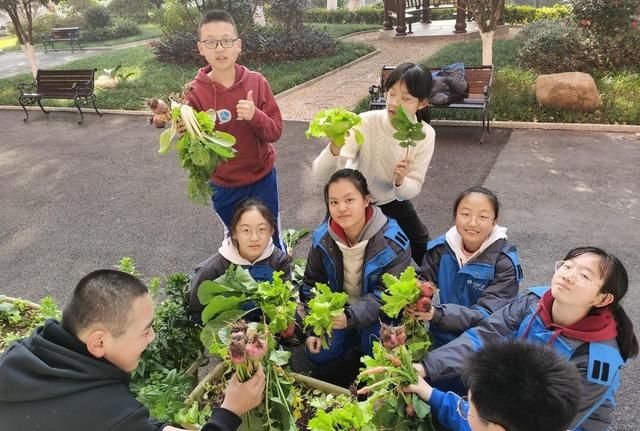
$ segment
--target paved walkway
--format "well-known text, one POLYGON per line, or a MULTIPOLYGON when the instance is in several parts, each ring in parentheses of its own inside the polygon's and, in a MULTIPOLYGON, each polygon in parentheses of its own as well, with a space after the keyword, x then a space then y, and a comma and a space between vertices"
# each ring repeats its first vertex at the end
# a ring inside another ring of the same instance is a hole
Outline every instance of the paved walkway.
MULTIPOLYGON (((127 48, 148 43, 150 40, 141 40, 124 44, 107 47, 93 47, 85 48, 72 52, 66 49, 58 51, 50 51, 47 53, 40 51, 36 51, 36 61, 39 68, 49 68, 61 65, 69 62, 99 54, 109 51, 127 48)), ((24 52, 20 51, 5 51, 0 54, 0 79, 6 78, 31 71, 24 52)))
POLYGON ((383 65, 394 65, 409 61, 419 61, 432 54, 455 38, 433 41, 403 39, 399 40, 386 37, 377 32, 371 32, 348 37, 342 40, 348 42, 357 42, 369 44, 380 50, 378 54, 368 59, 313 83, 296 91, 285 94, 277 99, 284 118, 288 120, 300 120, 309 121, 318 110, 335 107, 344 107, 351 110, 367 92, 370 85, 379 82, 380 70, 383 65))

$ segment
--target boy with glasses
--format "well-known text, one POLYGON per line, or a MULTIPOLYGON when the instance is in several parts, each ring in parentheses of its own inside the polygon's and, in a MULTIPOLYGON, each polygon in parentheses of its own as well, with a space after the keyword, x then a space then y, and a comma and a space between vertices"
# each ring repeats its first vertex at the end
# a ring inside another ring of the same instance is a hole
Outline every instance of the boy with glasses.
POLYGON ((451 392, 445 393, 433 388, 423 379, 419 377, 419 383, 405 388, 405 392, 413 392, 429 403, 436 418, 444 426, 454 431, 562 431, 568 429, 577 412, 580 398, 580 378, 576 367, 547 346, 525 342, 511 341, 497 344, 490 344, 467 359, 462 370, 462 379, 468 388, 468 395, 463 398, 451 392))
POLYGON ((225 225, 225 234, 230 224, 234 209, 240 201, 250 197, 256 197, 265 203, 278 220, 277 228, 273 236, 275 245, 284 250, 284 244, 280 241, 279 204, 276 172, 274 166, 276 154, 273 144, 280 138, 283 128, 281 113, 268 83, 264 76, 236 63, 242 47, 242 41, 238 36, 236 25, 230 14, 222 10, 215 10, 207 13, 202 20, 198 32, 198 50, 208 63, 206 67, 200 69, 185 95, 189 105, 198 111, 214 110, 217 116, 216 129, 233 135, 236 139, 236 157, 218 166, 211 176, 214 209, 225 225))

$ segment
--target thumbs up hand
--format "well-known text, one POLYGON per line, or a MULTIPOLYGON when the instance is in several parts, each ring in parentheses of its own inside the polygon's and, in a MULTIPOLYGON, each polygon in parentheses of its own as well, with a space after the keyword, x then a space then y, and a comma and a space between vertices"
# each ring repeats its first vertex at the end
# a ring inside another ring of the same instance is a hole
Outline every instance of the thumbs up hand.
POLYGON ((236 108, 237 112, 237 118, 241 120, 245 120, 250 121, 253 117, 255 113, 256 108, 253 99, 253 92, 251 89, 247 94, 246 99, 242 99, 238 101, 236 108))

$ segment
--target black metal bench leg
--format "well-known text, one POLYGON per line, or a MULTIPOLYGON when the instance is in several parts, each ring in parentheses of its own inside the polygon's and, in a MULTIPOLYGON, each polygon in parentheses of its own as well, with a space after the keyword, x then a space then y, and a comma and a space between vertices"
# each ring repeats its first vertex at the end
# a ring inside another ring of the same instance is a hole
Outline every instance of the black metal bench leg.
POLYGON ((92 105, 97 114, 101 117, 104 114, 100 112, 99 112, 96 106, 96 99, 95 95, 91 95, 91 99, 92 105))
POLYGON ((81 119, 78 123, 79 125, 83 124, 83 113, 77 97, 75 98, 74 99, 74 103, 80 114, 81 118, 81 119))
POLYGON ((37 100, 37 102, 39 106, 44 113, 48 115, 49 113, 49 111, 46 111, 42 105, 40 100, 37 100))
POLYGON ((24 111, 25 111, 26 117, 26 118, 22 120, 25 122, 29 121, 28 120, 28 116, 29 117, 28 111, 21 98, 19 96, 19 102, 24 111))

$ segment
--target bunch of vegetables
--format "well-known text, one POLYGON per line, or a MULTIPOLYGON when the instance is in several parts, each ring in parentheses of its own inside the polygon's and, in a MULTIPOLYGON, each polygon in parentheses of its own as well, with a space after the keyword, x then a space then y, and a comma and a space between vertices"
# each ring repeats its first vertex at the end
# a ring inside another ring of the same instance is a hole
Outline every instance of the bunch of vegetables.
POLYGON ((328 340, 332 335, 332 319, 339 316, 344 313, 344 308, 348 300, 348 295, 343 292, 332 292, 328 285, 321 283, 316 283, 314 288, 310 289, 313 297, 307 304, 308 312, 304 319, 304 325, 305 329, 311 327, 314 335, 320 338, 323 349, 329 349, 328 340))
POLYGON ((310 123, 308 129, 305 133, 307 139, 312 136, 315 137, 327 137, 336 147, 342 147, 345 143, 347 137, 353 132, 357 144, 362 146, 364 138, 358 127, 362 121, 361 117, 356 114, 341 108, 334 108, 321 111, 316 114, 310 123))
MULTIPOLYGON (((407 267, 398 278, 385 272, 382 277, 383 283, 386 287, 386 292, 382 293, 381 297, 384 304, 381 310, 390 317, 395 319, 405 307, 410 306, 421 312, 428 312, 431 307, 432 298, 437 290, 433 283, 418 280, 414 267, 407 267)), ((417 320, 404 313, 402 320, 402 335, 412 355, 414 360, 422 359, 430 346, 431 342, 423 321, 417 320)))
POLYGON ((213 344, 210 349, 218 354, 224 362, 230 365, 229 371, 235 372, 241 382, 249 380, 261 364, 266 376, 265 396, 263 404, 257 408, 243 415, 243 429, 251 430, 258 429, 292 431, 296 430, 296 422, 292 407, 296 394, 292 384, 294 379, 288 376, 281 367, 288 363, 290 356, 290 352, 276 349, 277 344, 268 327, 262 323, 239 320, 230 324, 219 330, 213 344))
POLYGON ((393 137, 398 140, 401 147, 406 149, 405 160, 408 156, 409 148, 415 146, 417 141, 425 139, 426 135, 422 130, 422 126, 421 122, 416 122, 411 119, 401 105, 398 105, 394 116, 391 117, 391 124, 397 130, 393 137))
MULTIPOLYGON (((372 422, 379 429, 412 430, 426 431, 434 429, 429 417, 430 407, 421 399, 417 395, 405 393, 402 388, 418 382, 418 375, 413 366, 411 354, 404 344, 400 344, 392 349, 386 349, 380 342, 375 342, 373 346, 373 357, 366 356, 361 359, 366 368, 357 377, 358 384, 366 384, 358 390, 358 394, 369 396, 368 401, 375 406, 375 412, 372 422)), ((389 328, 383 326, 381 333, 384 339, 387 335, 383 333, 389 328)))
POLYGON ((228 348, 229 356, 240 381, 245 382, 251 378, 267 352, 268 348, 265 334, 260 334, 255 327, 250 327, 243 319, 233 323, 230 329, 230 336, 228 348))
POLYGON ((235 150, 233 146, 236 141, 234 137, 227 133, 215 130, 216 111, 198 112, 194 111, 189 105, 178 103, 171 101, 171 113, 172 127, 160 135, 159 143, 160 147, 159 152, 163 154, 169 152, 175 139, 175 148, 178 153, 180 165, 189 172, 187 192, 191 201, 198 204, 209 205, 211 197, 211 190, 209 184, 210 175, 220 164, 235 157, 235 150), (177 139, 179 121, 184 125, 184 133, 177 139))
POLYGON ((285 338, 292 335, 294 330, 296 305, 298 296, 298 292, 289 281, 281 280, 283 273, 278 271, 273 273, 273 281, 257 283, 251 276, 248 271, 239 266, 231 265, 223 275, 215 280, 208 280, 201 283, 198 289, 198 299, 205 307, 202 312, 202 320, 205 325, 201 333, 201 342, 214 353, 211 348, 220 329, 259 308, 268 323, 269 331, 273 334, 278 334, 285 338), (252 304, 256 306, 249 309, 242 309, 245 304, 252 304))
POLYGON ((375 431, 378 429, 372 424, 373 412, 373 404, 370 402, 355 402, 349 399, 344 399, 341 406, 333 409, 327 412, 325 409, 317 409, 315 416, 308 422, 308 429, 312 430, 335 431, 375 431))

